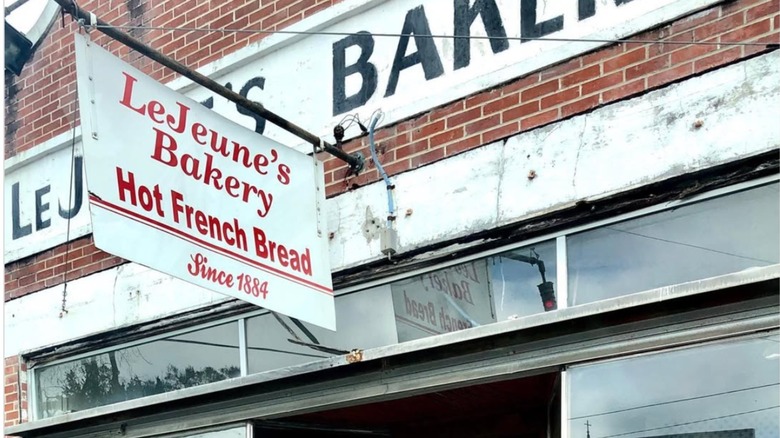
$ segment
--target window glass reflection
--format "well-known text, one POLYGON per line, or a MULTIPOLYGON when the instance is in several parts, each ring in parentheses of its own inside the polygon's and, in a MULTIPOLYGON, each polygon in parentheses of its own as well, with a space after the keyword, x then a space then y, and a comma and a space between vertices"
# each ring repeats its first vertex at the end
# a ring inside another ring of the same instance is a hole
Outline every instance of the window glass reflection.
POLYGON ((568 237, 569 304, 573 305, 596 301, 641 291, 740 271, 748 268, 766 266, 780 262, 780 225, 778 199, 778 184, 773 184, 608 226, 568 237))
POLYGON ((570 397, 569 425, 572 437, 587 437, 589 427, 591 438, 680 437, 687 433, 690 438, 777 438, 780 433, 780 336, 776 333, 750 339, 721 343, 573 368, 569 369, 570 397))
POLYGON ((550 241, 420 275, 393 283, 391 287, 399 342, 407 341, 484 325, 556 309, 554 281, 556 273, 556 260, 555 241, 550 241))
POLYGON ((557 272, 556 253, 556 244, 554 240, 545 242, 511 251, 490 258, 491 274, 496 312, 499 321, 523 316, 527 316, 557 309, 557 288, 554 284, 557 272))
POLYGON ((248 369, 248 373, 256 373, 319 360, 338 354, 337 350, 348 351, 394 344, 398 342, 393 321, 392 308, 388 287, 385 286, 350 294, 335 297, 336 311, 337 331, 331 331, 281 315, 266 314, 246 319, 248 369))
POLYGON ((38 418, 44 418, 59 414, 77 411, 231 378, 240 376, 237 323, 233 322, 161 340, 109 352, 74 361, 42 368, 36 371, 36 382, 38 418))

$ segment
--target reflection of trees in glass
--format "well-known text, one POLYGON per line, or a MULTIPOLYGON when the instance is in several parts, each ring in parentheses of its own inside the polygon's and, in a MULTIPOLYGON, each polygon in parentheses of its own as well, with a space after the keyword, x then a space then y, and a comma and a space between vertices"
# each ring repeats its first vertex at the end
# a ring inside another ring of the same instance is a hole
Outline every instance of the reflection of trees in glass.
POLYGON ((120 379, 115 352, 109 352, 107 361, 95 356, 84 360, 66 372, 63 378, 59 379, 63 396, 67 399, 69 411, 76 411, 113 403, 219 381, 238 376, 241 370, 236 366, 226 366, 218 369, 209 366, 199 369, 189 366, 181 368, 169 364, 164 374, 153 378, 143 379, 135 375, 128 379, 120 379))

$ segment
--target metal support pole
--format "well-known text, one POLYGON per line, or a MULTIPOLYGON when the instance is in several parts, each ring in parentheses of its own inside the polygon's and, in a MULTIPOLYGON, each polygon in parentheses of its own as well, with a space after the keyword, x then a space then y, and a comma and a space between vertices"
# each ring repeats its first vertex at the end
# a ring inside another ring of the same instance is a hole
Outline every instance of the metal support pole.
MULTIPOLYGON (((313 145, 316 151, 324 151, 348 163, 352 173, 357 174, 362 170, 364 163, 362 155, 358 153, 349 154, 276 114, 266 109, 262 104, 250 100, 163 54, 98 18, 96 24, 99 31, 119 42, 135 50, 145 56, 165 66, 204 87, 262 117, 274 124, 313 145)), ((90 23, 90 14, 69 0, 53 0, 62 7, 63 11, 86 23, 90 23)))

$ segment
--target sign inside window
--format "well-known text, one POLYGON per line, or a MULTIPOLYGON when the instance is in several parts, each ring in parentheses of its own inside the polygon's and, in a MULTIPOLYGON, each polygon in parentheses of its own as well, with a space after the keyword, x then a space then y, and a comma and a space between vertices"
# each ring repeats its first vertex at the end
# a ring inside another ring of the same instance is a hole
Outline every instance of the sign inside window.
POLYGON ((97 248, 200 286, 330 329, 335 329, 335 311, 329 265, 327 240, 321 209, 324 199, 323 166, 315 159, 240 126, 160 84, 76 34, 78 85, 85 161, 92 225, 97 248))
POLYGON ((487 267, 487 261, 483 259, 428 273, 395 283, 391 285, 399 343, 424 337, 456 331, 496 322, 493 306, 490 278, 487 267))

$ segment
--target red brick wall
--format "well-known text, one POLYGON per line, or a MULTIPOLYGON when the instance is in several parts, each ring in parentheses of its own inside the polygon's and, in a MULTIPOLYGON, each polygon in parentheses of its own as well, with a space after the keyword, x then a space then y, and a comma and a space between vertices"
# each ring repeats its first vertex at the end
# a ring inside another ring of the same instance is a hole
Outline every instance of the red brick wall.
MULTIPOLYGON (((381 151, 380 159, 391 176, 560 119, 590 110, 600 105, 637 95, 670 82, 719 67, 762 50, 758 47, 722 47, 712 46, 630 43, 611 46, 457 101, 381 130, 376 135, 381 151)), ((75 87, 71 39, 66 36, 75 26, 69 23, 64 30, 58 22, 22 76, 14 82, 17 90, 7 104, 6 158, 67 130, 70 126, 67 117, 74 112, 75 87)), ((278 28, 289 25, 339 0, 261 0, 259 10, 253 1, 237 7, 232 3, 219 7, 217 12, 209 11, 198 1, 165 0, 131 18, 123 3, 79 2, 88 11, 102 4, 97 15, 114 24, 141 23, 156 26, 193 26, 278 28)), ((756 41, 780 43, 780 0, 736 0, 690 16, 634 37, 638 40, 756 41)), ((121 264, 122 260, 97 250, 88 236, 72 242, 68 264, 64 261, 65 245, 6 265, 5 299, 10 300, 63 282, 66 275, 70 280, 121 264)), ((138 36, 146 42, 192 67, 202 66, 260 38, 258 34, 167 34, 150 30, 138 36)), ((372 164, 358 177, 345 180, 346 166, 333 158, 325 160, 327 195, 332 196, 379 179, 378 173, 372 164)), ((102 43, 163 83, 174 76, 103 37, 102 43)), ((367 139, 361 138, 344 145, 347 151, 359 150, 368 158, 367 139)), ((18 420, 20 414, 9 414, 9 409, 19 406, 6 398, 6 422, 18 420)), ((9 369, 6 360, 6 389, 8 395, 9 369)))
POLYGON ((5 415, 4 424, 7 427, 27 420, 28 398, 27 391, 26 366, 22 362, 21 365, 18 356, 5 358, 4 363, 4 411, 5 415))
POLYGON ((66 245, 62 245, 25 258, 6 265, 5 278, 5 301, 9 300, 68 281, 119 265, 125 262, 121 259, 95 248, 91 235, 71 241, 69 252, 66 245))
MULTIPOLYGON (((31 60, 24 68, 20 79, 6 74, 6 119, 5 156, 7 158, 66 131, 72 126, 71 116, 76 113, 75 63, 72 33, 78 28, 70 18, 65 18, 65 28, 58 18, 31 60)), ((158 27, 196 27, 275 30, 288 26, 342 0, 222 0, 205 2, 201 0, 111 1, 78 1, 79 6, 111 24, 158 27), (137 4, 131 11, 128 5, 137 4)), ((267 35, 252 33, 165 32, 160 30, 143 30, 132 34, 149 45, 193 68, 198 68, 261 39, 267 35)), ((93 32, 94 38, 100 44, 159 81, 165 83, 173 79, 175 74, 98 32, 93 32)))
MULTIPOLYGON (((379 157, 388 174, 394 174, 419 167, 458 153, 592 109, 597 106, 634 96, 683 78, 710 70, 763 50, 763 47, 748 47, 627 43, 611 46, 524 77, 500 87, 482 92, 436 109, 430 112, 379 131, 375 137, 384 153, 379 157)), ((634 36, 632 40, 706 41, 710 42, 749 41, 780 43, 780 0, 739 0, 706 10, 653 30, 634 36)), ((345 179, 347 167, 341 161, 330 159, 325 163, 328 196, 333 196, 355 185, 362 185, 378 180, 378 171, 372 167, 357 178, 345 179)), ((367 137, 344 145, 347 151, 359 150, 369 158, 367 137)))
MULTIPOLYGON (((376 135, 381 153, 380 158, 388 174, 394 175, 557 120, 590 110, 597 106, 640 94, 650 89, 727 64, 760 51, 762 47, 721 47, 713 46, 627 43, 608 47, 518 79, 505 85, 461 99, 422 115, 380 130, 376 135)), ((780 0, 739 0, 706 10, 653 30, 634 36, 633 40, 652 40, 743 41, 780 42, 780 0)), ((6 265, 5 299, 9 300, 61 283, 67 270, 69 280, 115 266, 123 261, 95 249, 89 236, 73 242, 68 264, 64 262, 65 245, 6 265)), ((325 156, 327 195, 333 196, 346 190, 378 180, 378 172, 369 160, 365 171, 357 178, 345 178, 347 167, 341 161, 325 156)), ((279 12, 267 18, 276 20, 309 5, 289 18, 279 21, 279 25, 288 24, 332 2, 277 0, 262 3, 264 8, 279 7, 279 12)), ((25 74, 36 71, 35 75, 21 77, 25 83, 41 75, 36 69, 47 69, 50 59, 39 53, 32 67, 25 67, 25 74)), ((53 132, 22 143, 27 147, 37 144, 68 127, 60 118, 51 121, 53 132)), ((347 143, 344 148, 349 151, 359 150, 368 158, 367 138, 363 137, 347 143)), ((248 43, 250 37, 221 50, 220 55, 248 43)), ((151 71, 156 77, 166 80, 171 78, 157 68, 151 71)), ((19 104, 25 108, 31 96, 19 94, 19 104)), ((177 54, 176 45, 162 45, 164 52, 177 54)), ((223 44, 209 37, 206 41, 215 50, 223 44)), ((60 80, 71 86, 75 77, 70 73, 60 80)), ((233 15, 257 15, 239 8, 233 15)), ((196 67, 216 58, 211 58, 190 63, 196 67)), ((20 119, 29 125, 32 116, 28 114, 20 119)), ((165 9, 169 1, 155 7, 165 9)), ((153 23, 158 24, 166 18, 156 18, 153 23)), ((158 42, 165 37, 155 37, 152 42, 158 42)), ((144 61, 147 72, 152 68, 144 61)), ((225 24, 209 22, 211 26, 225 24)))

